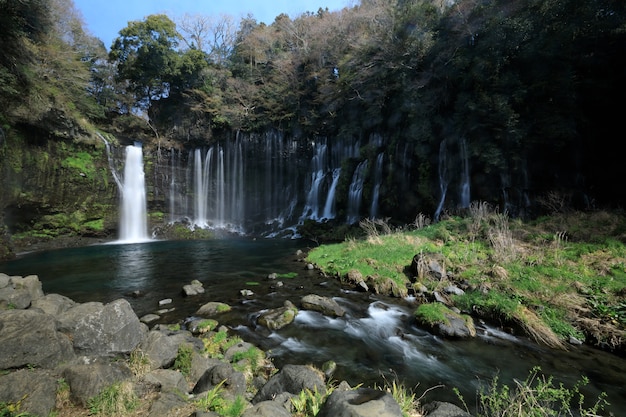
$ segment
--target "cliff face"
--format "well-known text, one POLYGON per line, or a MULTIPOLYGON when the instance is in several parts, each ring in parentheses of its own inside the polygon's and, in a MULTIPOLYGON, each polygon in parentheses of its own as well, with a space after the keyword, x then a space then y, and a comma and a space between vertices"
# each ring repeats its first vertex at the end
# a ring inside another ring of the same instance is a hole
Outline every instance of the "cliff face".
POLYGON ((15 250, 22 250, 37 242, 77 236, 106 238, 114 232, 116 226, 117 198, 117 189, 109 171, 104 143, 95 138, 69 139, 49 138, 44 132, 24 130, 20 132, 13 130, 6 135, 0 150, 0 237, 0 258, 10 257, 15 250), (12 244, 8 241, 11 234, 12 244))

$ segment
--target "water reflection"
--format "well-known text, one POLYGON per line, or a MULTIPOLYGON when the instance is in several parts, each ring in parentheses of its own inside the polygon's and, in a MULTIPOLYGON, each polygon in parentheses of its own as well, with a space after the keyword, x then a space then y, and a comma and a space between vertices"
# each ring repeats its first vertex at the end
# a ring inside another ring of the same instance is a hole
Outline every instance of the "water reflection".
POLYGON ((152 277, 154 272, 154 258, 152 252, 146 244, 126 244, 118 246, 117 256, 110 257, 113 265, 110 284, 112 288, 121 293, 147 293, 153 283, 152 277))

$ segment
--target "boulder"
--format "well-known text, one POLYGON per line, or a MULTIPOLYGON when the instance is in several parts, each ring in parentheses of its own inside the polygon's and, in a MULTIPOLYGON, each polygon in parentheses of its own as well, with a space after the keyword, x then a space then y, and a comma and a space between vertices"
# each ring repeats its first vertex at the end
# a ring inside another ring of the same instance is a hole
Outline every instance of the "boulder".
POLYGON ((319 312, 327 316, 336 317, 341 317, 345 315, 345 311, 334 299, 313 294, 305 295, 301 300, 302 308, 319 312))
POLYGON ((198 394, 209 391, 221 384, 221 388, 224 389, 224 393, 231 398, 234 398, 239 395, 243 395, 246 391, 246 380, 244 374, 241 372, 235 371, 231 363, 222 363, 208 369, 196 383, 192 391, 194 394, 198 394))
POLYGON ((258 319, 258 324, 259 324, 271 330, 275 330, 280 329, 292 323, 297 315, 298 309, 288 300, 284 302, 283 307, 267 310, 261 313, 258 319))
POLYGON ((75 403, 84 406, 88 404, 89 399, 101 393, 102 391, 115 383, 130 379, 132 376, 132 372, 124 363, 118 362, 96 361, 96 363, 70 365, 65 368, 62 373, 63 377, 70 387, 70 398, 75 403))
POLYGON ((320 417, 401 417, 403 416, 399 405, 390 393, 372 388, 359 388, 354 390, 337 390, 333 391, 322 406, 317 416, 320 417))
POLYGON ((198 350, 203 348, 202 342, 198 339, 193 337, 189 331, 181 331, 170 333, 163 331, 151 330, 142 342, 137 346, 147 357, 151 365, 152 370, 160 368, 167 368, 172 366, 178 354, 179 347, 183 344, 188 343, 192 344, 198 350))
POLYGON ((4 375, 0 376, 0 403, 20 404, 20 412, 38 416, 46 416, 51 415, 56 403, 57 385, 58 375, 48 370, 43 370, 39 369, 29 370, 24 369, 4 375))
POLYGON ((224 312, 230 311, 231 307, 227 304, 219 302, 209 302, 200 307, 196 312, 195 315, 206 317, 210 317, 218 314, 224 312))
POLYGON ((74 353, 70 339, 64 334, 57 331, 57 323, 54 317, 36 310, 9 310, 0 312, 0 369, 8 369, 32 366, 52 369, 60 363, 69 361, 74 358, 74 353))
POLYGON ((30 309, 39 309, 46 313, 55 317, 75 306, 77 302, 75 302, 69 298, 59 294, 47 294, 42 297, 32 301, 30 309))
POLYGON ((189 391, 188 385, 182 373, 178 371, 166 369, 156 369, 144 375, 143 380, 150 385, 155 385, 159 387, 161 392, 171 392, 183 394, 187 394, 189 391))
POLYGON ((81 354, 90 355, 108 355, 120 353, 129 353, 141 342, 147 331, 145 325, 141 323, 128 301, 124 299, 119 299, 105 305, 95 302, 80 304, 68 310, 59 316, 60 328, 63 332, 70 334, 73 341, 74 349, 81 354))
POLYGON ((251 402, 254 404, 273 399, 280 394, 286 392, 297 395, 303 390, 306 389, 313 391, 317 390, 320 394, 326 394, 326 386, 323 378, 320 372, 309 366, 303 365, 293 365, 289 364, 284 366, 281 370, 271 377, 268 381, 257 393, 251 402))
POLYGON ((452 338, 464 338, 473 337, 477 334, 471 318, 463 316, 452 311, 444 313, 446 320, 445 322, 437 323, 434 327, 435 332, 442 336, 452 338))
POLYGON ((466 412, 457 406, 453 404, 445 402, 434 401, 423 406, 423 410, 426 417, 472 417, 472 415, 466 412))
POLYGON ((257 404, 256 404, 249 408, 243 413, 241 417, 291 417, 292 414, 284 407, 278 403, 274 401, 263 401, 257 404))
POLYGON ((159 394, 158 398, 151 405, 148 414, 151 417, 168 417, 181 414, 177 413, 177 410, 188 407, 188 402, 178 393, 168 391, 159 394))

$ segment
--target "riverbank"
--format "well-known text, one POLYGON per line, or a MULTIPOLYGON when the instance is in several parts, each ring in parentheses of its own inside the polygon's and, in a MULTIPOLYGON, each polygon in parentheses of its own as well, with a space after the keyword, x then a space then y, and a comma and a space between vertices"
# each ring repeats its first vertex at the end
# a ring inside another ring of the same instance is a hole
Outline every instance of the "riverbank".
MULTIPOLYGON (((368 236, 363 239, 351 239, 339 244, 322 245, 309 252, 308 259, 330 277, 337 277, 343 282, 367 288, 374 292, 397 297, 415 296, 422 304, 415 310, 415 317, 422 325, 437 329, 449 327, 454 318, 470 322, 469 317, 497 322, 504 328, 519 329, 540 344, 564 350, 568 345, 585 343, 622 355, 626 352, 626 219, 621 212, 568 212, 538 219, 532 222, 512 220, 483 203, 473 203, 464 216, 447 216, 434 225, 423 218, 404 230, 393 229, 382 221, 364 220, 361 224, 368 236)), ((471 328, 464 333, 471 336, 471 328)))

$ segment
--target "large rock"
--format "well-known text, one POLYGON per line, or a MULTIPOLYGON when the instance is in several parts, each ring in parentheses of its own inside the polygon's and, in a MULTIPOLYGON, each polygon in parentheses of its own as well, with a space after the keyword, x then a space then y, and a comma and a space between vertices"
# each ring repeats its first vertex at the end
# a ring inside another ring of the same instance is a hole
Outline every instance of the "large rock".
POLYGON ((322 374, 311 367, 304 365, 293 365, 287 364, 279 372, 272 376, 269 380, 257 393, 251 402, 254 404, 273 399, 280 394, 286 392, 298 395, 302 390, 307 389, 318 392, 321 394, 326 394, 326 387, 322 374))
POLYGON ((33 301, 43 296, 42 286, 41 283, 36 275, 30 275, 26 277, 15 276, 9 277, 3 273, 0 282, 0 306, 3 305, 7 308, 24 309, 28 308, 33 301))
POLYGON ((52 293, 54 294, 48 294, 42 297, 35 300, 31 303, 31 309, 39 309, 46 313, 56 317, 73 307, 76 306, 76 302, 75 302, 69 298, 62 295, 52 293))
POLYGON ((372 388, 361 388, 354 390, 335 390, 327 399, 317 415, 319 417, 402 417, 402 413, 399 405, 390 393, 372 388))
POLYGON ((434 402, 427 404, 423 407, 423 411, 425 412, 427 417, 473 417, 470 413, 464 411, 464 410, 453 404, 445 402, 434 401, 434 402))
POLYGON ((54 368, 61 362, 65 362, 74 358, 74 352, 69 337, 57 331, 57 324, 55 318, 39 311, 25 310, 8 310, 0 312, 0 369, 8 369, 32 366, 46 368, 54 368))
POLYGON ((201 350, 203 347, 202 341, 192 336, 190 332, 186 331, 179 331, 170 333, 163 331, 153 330, 148 333, 146 338, 137 346, 147 357, 150 362, 152 370, 160 368, 167 368, 172 366, 178 354, 179 347, 184 344, 190 344, 195 347, 195 350, 201 350))
POLYGON ((286 408, 274 401, 264 401, 254 405, 243 413, 241 417, 289 417, 292 415, 286 408))
POLYGON ((224 389, 224 393, 231 398, 244 394, 246 390, 246 382, 244 374, 241 372, 235 371, 231 363, 223 363, 208 369, 198 381, 192 391, 195 394, 199 394, 211 390, 220 384, 222 389, 224 389))
POLYGON ((106 363, 108 362, 97 362, 92 364, 86 364, 70 365, 63 370, 63 377, 70 387, 70 397, 72 401, 83 406, 88 404, 89 399, 101 393, 102 391, 115 383, 130 379, 133 376, 131 370, 124 364, 120 362, 106 363))
POLYGON ((301 300, 302 307, 307 310, 311 310, 316 311, 328 316, 335 317, 341 317, 345 315, 345 310, 333 299, 328 297, 324 297, 314 294, 305 295, 301 300))
POLYGON ((66 311, 59 316, 61 330, 71 335, 76 352, 87 355, 106 355, 131 352, 143 339, 147 331, 145 325, 141 323, 128 301, 124 299, 119 299, 105 305, 95 302, 80 304, 66 311))
POLYGON ((57 384, 58 376, 49 370, 36 370, 22 370, 4 375, 0 376, 0 402, 15 404, 20 403, 20 412, 29 413, 29 415, 44 416, 51 415, 56 403, 57 384))
POLYGON ((189 392, 189 388, 184 376, 181 372, 168 369, 157 369, 148 373, 143 376, 143 381, 151 385, 158 386, 161 392, 171 392, 185 394, 189 392))
POLYGON ((227 304, 219 302, 208 302, 202 306, 196 311, 195 315, 206 317, 210 317, 218 314, 224 312, 230 311, 231 307, 227 304))

